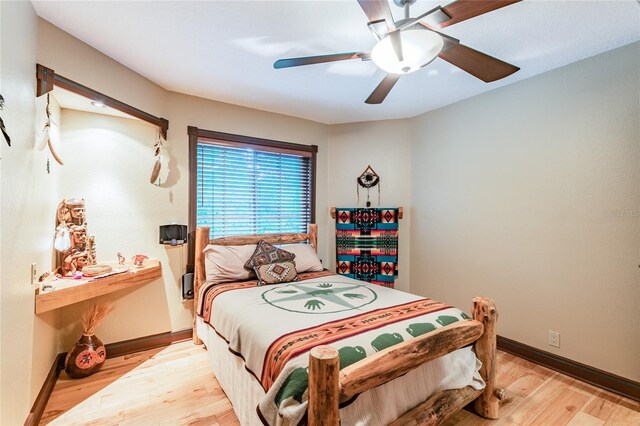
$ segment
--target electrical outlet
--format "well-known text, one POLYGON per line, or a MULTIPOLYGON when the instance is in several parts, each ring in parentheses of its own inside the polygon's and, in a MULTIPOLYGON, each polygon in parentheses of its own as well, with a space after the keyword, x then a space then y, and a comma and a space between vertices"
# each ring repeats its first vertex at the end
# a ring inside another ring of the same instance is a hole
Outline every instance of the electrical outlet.
POLYGON ((37 265, 36 263, 32 263, 31 266, 31 284, 33 285, 37 284, 37 265))
POLYGON ((559 348, 560 346, 560 333, 558 332, 553 331, 549 330, 548 335, 548 344, 551 346, 559 348))

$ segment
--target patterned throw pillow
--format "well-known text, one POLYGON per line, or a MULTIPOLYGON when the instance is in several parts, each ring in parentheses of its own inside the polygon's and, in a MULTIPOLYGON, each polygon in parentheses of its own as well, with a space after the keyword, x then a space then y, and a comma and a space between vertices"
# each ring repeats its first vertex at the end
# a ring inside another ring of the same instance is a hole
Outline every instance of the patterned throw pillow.
POLYGON ((263 240, 260 240, 253 254, 244 265, 244 268, 250 271, 253 270, 258 266, 280 262, 289 262, 294 260, 295 254, 278 248, 263 240))
POLYGON ((259 265, 254 268, 256 274, 258 278, 258 285, 261 286, 271 284, 277 284, 298 281, 299 279, 296 271, 295 262, 286 262, 278 262, 269 264, 259 265))

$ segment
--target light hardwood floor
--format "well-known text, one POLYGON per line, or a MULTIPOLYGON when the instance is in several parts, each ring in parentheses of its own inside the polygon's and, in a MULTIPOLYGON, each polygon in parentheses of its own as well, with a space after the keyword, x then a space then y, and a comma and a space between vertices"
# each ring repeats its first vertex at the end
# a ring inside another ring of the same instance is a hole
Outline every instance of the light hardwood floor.
MULTIPOLYGON (((107 360, 102 370, 89 378, 73 380, 62 373, 46 408, 41 424, 66 425, 239 425, 232 408, 211 371, 205 349, 188 341, 162 348, 107 360)), ((640 425, 640 404, 575 380, 537 365, 503 352, 498 353, 498 385, 507 391, 498 421, 489 421, 463 410, 451 417, 445 425, 547 425, 551 426, 640 425)))

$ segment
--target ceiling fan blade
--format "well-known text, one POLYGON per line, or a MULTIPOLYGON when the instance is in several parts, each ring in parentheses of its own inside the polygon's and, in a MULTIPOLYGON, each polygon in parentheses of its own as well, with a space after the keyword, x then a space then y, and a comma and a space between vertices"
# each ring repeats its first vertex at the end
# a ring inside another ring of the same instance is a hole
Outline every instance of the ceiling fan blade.
POLYGON ((344 53, 314 56, 293 58, 281 59, 277 60, 273 65, 275 69, 294 67, 322 63, 346 60, 355 59, 359 59, 366 60, 370 59, 369 53, 363 52, 350 52, 348 53, 344 53))
POLYGON ((453 19, 439 6, 426 12, 414 18, 409 19, 404 21, 401 25, 396 28, 397 30, 401 30, 405 29, 414 25, 420 21, 423 21, 423 25, 428 26, 437 26, 444 22, 448 21, 453 19))
POLYGON ((395 29, 394 21, 389 4, 387 0, 358 0, 359 5, 363 10, 367 17, 369 22, 373 22, 382 20, 386 21, 388 28, 391 30, 395 29))
POLYGON ((487 83, 501 79, 517 72, 520 68, 483 53, 463 45, 453 38, 444 36, 444 47, 438 56, 448 62, 487 83))
POLYGON ((521 1, 523 0, 457 0, 444 7, 443 10, 447 15, 451 16, 451 19, 440 24, 439 27, 443 28, 463 21, 492 11, 521 1))
POLYGON ((365 101, 365 103, 370 104, 378 104, 382 103, 388 94, 394 86, 401 76, 396 74, 388 74, 374 90, 371 94, 365 101))
POLYGON ((391 32, 390 31, 389 35, 391 43, 397 58, 400 63, 404 60, 403 55, 401 36, 401 31, 399 30, 395 30, 391 32))

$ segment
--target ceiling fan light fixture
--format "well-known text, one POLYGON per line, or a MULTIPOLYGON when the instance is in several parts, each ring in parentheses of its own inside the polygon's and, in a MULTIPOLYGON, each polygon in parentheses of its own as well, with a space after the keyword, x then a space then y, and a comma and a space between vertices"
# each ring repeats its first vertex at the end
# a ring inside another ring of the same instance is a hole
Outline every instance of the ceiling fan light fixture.
POLYGON ((371 52, 371 58, 378 67, 390 74, 405 74, 413 72, 428 64, 439 54, 443 47, 444 42, 441 36, 435 32, 424 29, 412 29, 408 30, 403 30, 401 34, 403 60, 399 62, 389 36, 385 37, 376 44, 371 52))

